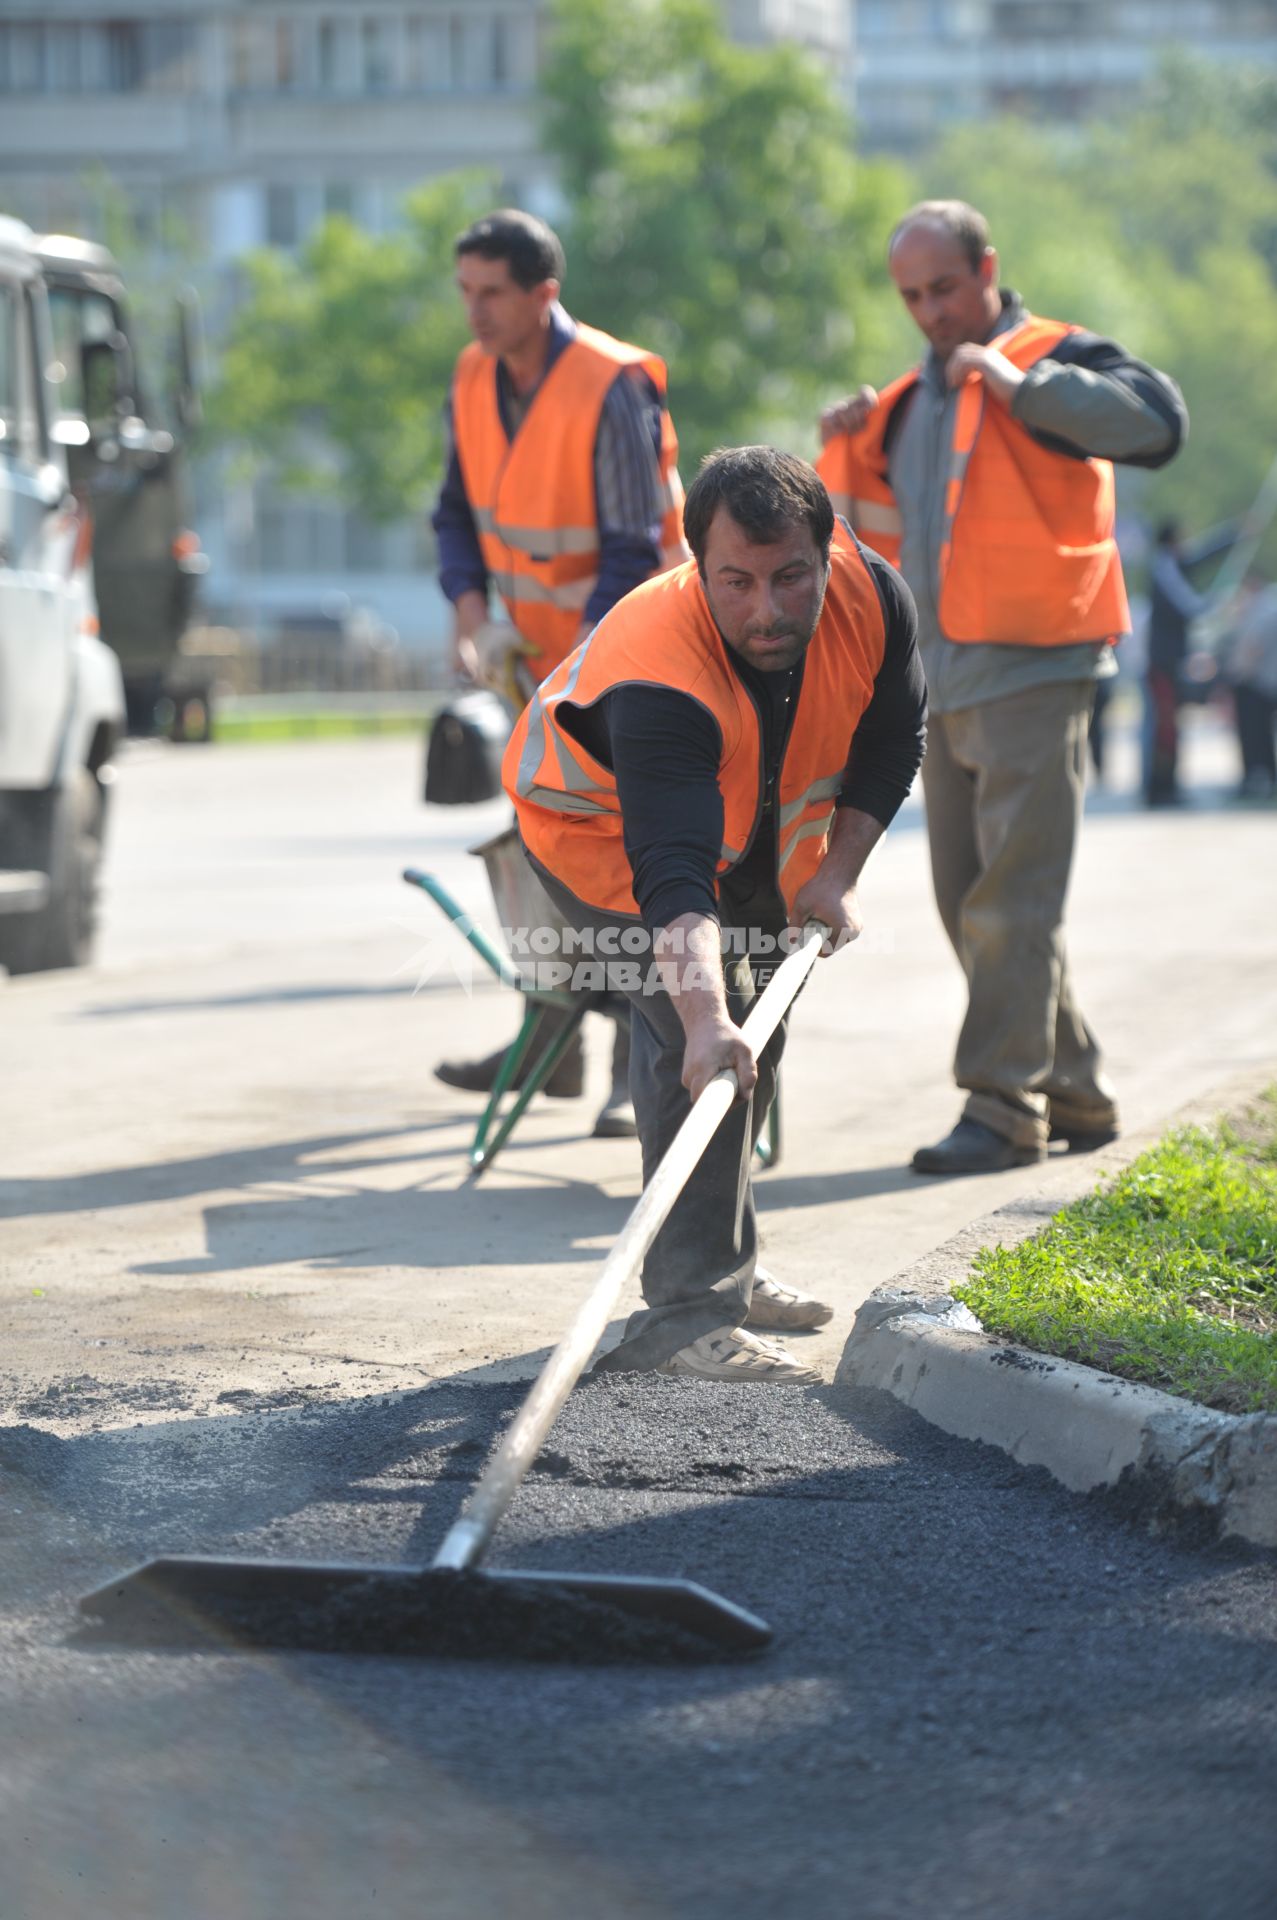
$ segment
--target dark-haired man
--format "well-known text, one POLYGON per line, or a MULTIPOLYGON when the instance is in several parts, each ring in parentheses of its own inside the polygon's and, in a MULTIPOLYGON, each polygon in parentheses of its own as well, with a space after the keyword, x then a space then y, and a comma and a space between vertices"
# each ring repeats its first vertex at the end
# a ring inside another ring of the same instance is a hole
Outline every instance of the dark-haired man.
POLYGON ((731 1381, 805 1382, 814 1372, 764 1333, 824 1325, 832 1311, 759 1269, 749 1158, 774 1087, 784 1028, 755 1060, 738 1027, 787 929, 818 919, 843 943, 861 929, 855 887, 867 856, 908 791, 923 751, 925 702, 910 596, 899 575, 838 527, 825 489, 811 466, 763 446, 711 455, 688 492, 683 522, 695 559, 629 594, 536 692, 507 749, 504 776, 533 867, 571 925, 595 937, 596 950, 634 953, 648 934, 661 976, 619 980, 632 1006, 632 1089, 648 1179, 699 1093, 721 1068, 734 1069, 743 1094, 719 1129, 649 1254, 642 1277, 645 1302, 604 1364, 731 1381))
MULTIPOLYGON (((456 667, 526 696, 624 594, 657 571, 687 557, 681 534, 677 442, 666 402, 666 368, 658 357, 573 320, 557 300, 565 270, 562 244, 546 224, 525 212, 504 208, 474 223, 455 242, 456 282, 474 339, 457 361, 448 407, 449 460, 433 524, 438 541, 441 586, 454 608, 454 655, 456 667), (503 600, 510 626, 490 625, 490 589, 503 600)), ((611 1094, 595 1125, 596 1135, 633 1134, 627 1083, 626 1028, 618 1024, 611 1094)), ((505 1052, 501 1050, 477 1062, 442 1062, 435 1072, 446 1084, 472 1091, 489 1091, 505 1052)), ((545 1090, 568 1098, 582 1090, 582 1057, 579 1040, 560 1064, 545 1090)))
POLYGON ((967 1102, 951 1134, 914 1154, 914 1169, 929 1174, 980 1172, 1041 1160, 1050 1135, 1078 1148, 1099 1144, 1117 1132, 1117 1107, 1101 1068, 1099 1047, 1072 996, 1064 957, 1064 907, 1082 806, 1087 732, 1097 679, 1113 674, 1112 644, 1129 630, 1129 613, 1115 539, 1113 462, 1157 468, 1174 456, 1186 430, 1186 411, 1175 383, 1109 340, 1028 313, 1016 294, 998 287, 998 262, 983 215, 960 201, 916 205, 890 239, 889 268, 906 307, 931 347, 925 362, 878 393, 869 387, 824 415, 821 473, 853 527, 900 567, 916 599, 931 721, 923 775, 934 885, 941 919, 968 980, 969 1001, 954 1068, 967 1102))

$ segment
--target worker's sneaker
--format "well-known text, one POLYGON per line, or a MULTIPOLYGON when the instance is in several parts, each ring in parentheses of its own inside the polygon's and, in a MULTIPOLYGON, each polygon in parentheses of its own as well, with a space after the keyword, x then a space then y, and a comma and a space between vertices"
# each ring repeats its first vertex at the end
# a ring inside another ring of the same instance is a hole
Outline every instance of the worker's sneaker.
POLYGON ((745 1323, 751 1329, 778 1330, 811 1330, 826 1325, 833 1318, 834 1308, 781 1283, 768 1271, 760 1267, 755 1272, 750 1308, 745 1323))
POLYGON ((697 1339, 654 1370, 665 1375, 729 1382, 776 1384, 816 1384, 821 1376, 812 1368, 799 1361, 778 1343, 758 1339, 743 1328, 724 1327, 697 1339))

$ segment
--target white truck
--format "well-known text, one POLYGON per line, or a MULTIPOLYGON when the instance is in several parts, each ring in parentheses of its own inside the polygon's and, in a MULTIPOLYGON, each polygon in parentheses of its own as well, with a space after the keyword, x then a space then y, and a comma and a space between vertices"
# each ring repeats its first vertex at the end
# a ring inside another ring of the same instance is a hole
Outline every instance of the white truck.
POLYGON ((0 215, 0 964, 12 974, 83 964, 89 955, 113 757, 125 728, 125 700, 119 660, 99 636, 91 567, 91 528, 69 485, 59 394, 62 369, 56 361, 45 278, 36 238, 22 223, 0 215))

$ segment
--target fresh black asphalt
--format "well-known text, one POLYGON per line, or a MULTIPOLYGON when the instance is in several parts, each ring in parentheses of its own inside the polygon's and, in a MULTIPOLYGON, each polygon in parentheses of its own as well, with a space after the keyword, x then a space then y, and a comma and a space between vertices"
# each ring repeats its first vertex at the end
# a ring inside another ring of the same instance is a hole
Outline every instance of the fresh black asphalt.
POLYGON ((1199 1539, 1157 1535, 1119 1500, 1075 1497, 995 1451, 944 1437, 884 1396, 606 1376, 577 1389, 499 1537, 493 1560, 503 1566, 691 1576, 766 1617, 776 1634, 766 1654, 730 1665, 600 1664, 587 1637, 564 1662, 118 1652, 80 1640, 74 1598, 130 1563, 164 1551, 427 1562, 522 1388, 454 1385, 376 1401, 299 1403, 62 1439, 28 1426, 0 1429, 0 1713, 11 1728, 0 1807, 0 1912, 5 1920, 322 1920, 351 1911, 452 1920, 652 1916, 892 1920, 1269 1919, 1277 1909, 1277 1565, 1272 1557, 1199 1539))

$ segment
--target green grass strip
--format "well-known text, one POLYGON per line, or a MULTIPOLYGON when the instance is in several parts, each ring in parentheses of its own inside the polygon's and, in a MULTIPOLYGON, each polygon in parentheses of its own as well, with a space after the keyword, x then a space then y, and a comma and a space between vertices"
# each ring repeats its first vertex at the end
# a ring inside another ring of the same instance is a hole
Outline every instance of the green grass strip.
POLYGON ((339 738, 375 734, 426 733, 427 721, 424 714, 398 711, 374 712, 307 711, 298 713, 214 716, 213 737, 217 742, 255 743, 339 738))
POLYGON ((1277 1088, 1271 1088, 1239 1121, 1177 1131, 1138 1158, 1112 1185, 1062 1210, 1040 1234, 1015 1248, 984 1249, 957 1293, 990 1331, 1031 1349, 1088 1364, 1231 1413, 1277 1411, 1277 1088))

